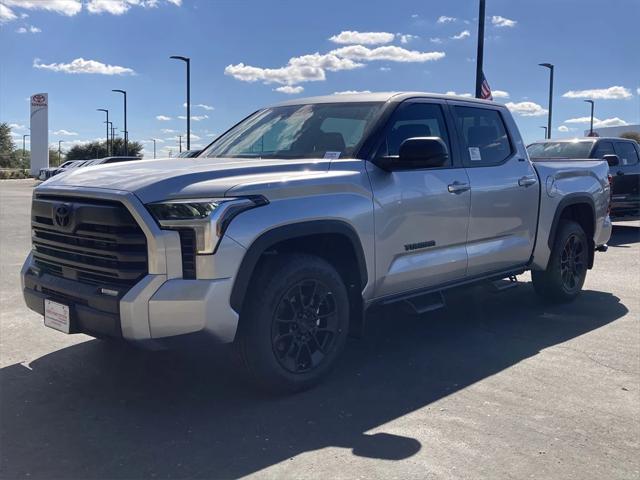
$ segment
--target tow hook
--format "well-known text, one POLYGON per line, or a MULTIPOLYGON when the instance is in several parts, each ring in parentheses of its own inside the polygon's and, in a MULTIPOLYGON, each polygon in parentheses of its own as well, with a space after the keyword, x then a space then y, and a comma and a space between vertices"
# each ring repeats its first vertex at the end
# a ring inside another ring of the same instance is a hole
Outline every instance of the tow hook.
POLYGON ((598 246, 595 250, 599 252, 607 252, 608 248, 609 248, 607 244, 605 244, 598 246))

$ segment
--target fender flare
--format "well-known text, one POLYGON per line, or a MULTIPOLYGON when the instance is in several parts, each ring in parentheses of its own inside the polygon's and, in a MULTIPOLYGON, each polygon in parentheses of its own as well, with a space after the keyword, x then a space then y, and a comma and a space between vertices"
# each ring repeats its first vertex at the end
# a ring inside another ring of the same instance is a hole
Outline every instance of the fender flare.
MULTIPOLYGON (((595 204, 591 196, 581 193, 573 193, 566 196, 560 201, 556 209, 549 233, 548 244, 549 248, 552 250, 556 233, 561 216, 565 209, 573 205, 583 204, 587 204, 590 206, 592 213, 593 230, 595 233, 596 213, 595 204)), ((587 239, 592 242, 593 238, 587 239)))
POLYGON ((353 227, 346 222, 339 220, 315 220, 294 223, 276 227, 265 232, 256 238, 248 248, 242 260, 234 282, 230 298, 230 305, 240 315, 248 287, 258 262, 263 253, 276 244, 288 240, 321 234, 336 234, 344 236, 350 241, 354 250, 359 268, 362 291, 368 280, 368 274, 365 256, 359 236, 353 227))

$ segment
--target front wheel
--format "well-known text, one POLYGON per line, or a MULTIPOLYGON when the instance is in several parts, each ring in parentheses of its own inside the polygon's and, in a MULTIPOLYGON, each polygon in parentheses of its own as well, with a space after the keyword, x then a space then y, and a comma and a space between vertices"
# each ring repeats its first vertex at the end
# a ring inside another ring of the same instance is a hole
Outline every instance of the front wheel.
POLYGON ((574 300, 582 289, 586 278, 589 254, 587 238, 581 226, 577 222, 564 220, 560 222, 546 271, 532 271, 532 280, 535 291, 544 298, 553 302, 562 303, 574 300))
POLYGON ((347 292, 341 277, 332 265, 318 257, 304 254, 280 255, 265 261, 251 285, 241 319, 240 334, 238 345, 241 359, 252 378, 259 386, 276 392, 292 392, 309 388, 317 383, 331 370, 344 346, 348 334, 349 304, 347 292))

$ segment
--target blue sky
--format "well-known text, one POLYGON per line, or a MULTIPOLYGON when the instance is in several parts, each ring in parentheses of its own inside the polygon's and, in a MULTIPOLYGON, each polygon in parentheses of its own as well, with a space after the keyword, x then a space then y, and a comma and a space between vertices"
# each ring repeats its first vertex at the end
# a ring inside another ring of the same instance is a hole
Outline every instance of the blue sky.
MULTIPOLYGON (((123 128, 121 96, 110 91, 115 88, 128 90, 130 140, 158 139, 159 155, 177 151, 176 135, 186 130, 184 102, 184 64, 167 59, 174 54, 192 57, 192 144, 205 146, 212 137, 260 106, 297 96, 309 96, 344 91, 388 91, 473 92, 475 68, 477 0, 356 1, 92 0, 0 0, 0 43, 3 47, 0 71, 0 121, 16 124, 16 135, 27 132, 29 114, 28 95, 39 92, 49 92, 51 144, 63 139, 63 146, 104 137, 103 114, 95 108, 108 108, 116 126, 123 128)), ((527 142, 542 137, 541 125, 546 125, 548 71, 536 64, 547 61, 556 64, 553 137, 579 136, 587 126, 589 107, 582 99, 595 97, 597 125, 640 124, 640 28, 640 0, 488 0, 484 70, 492 89, 504 95, 495 100, 509 104, 527 142)))

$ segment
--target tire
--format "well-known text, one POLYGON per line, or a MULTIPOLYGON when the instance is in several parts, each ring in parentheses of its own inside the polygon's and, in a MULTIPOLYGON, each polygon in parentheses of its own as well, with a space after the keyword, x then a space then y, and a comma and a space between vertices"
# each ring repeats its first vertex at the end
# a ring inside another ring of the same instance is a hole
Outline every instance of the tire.
POLYGON ((546 271, 532 271, 532 279, 534 288, 537 294, 554 303, 565 303, 573 301, 579 294, 585 282, 589 255, 588 248, 589 244, 583 229, 578 223, 568 220, 561 220, 553 246, 546 271))
POLYGON ((277 393, 289 393, 305 390, 319 383, 331 370, 344 347, 348 333, 349 313, 349 302, 346 288, 340 276, 333 266, 321 258, 305 254, 289 254, 270 258, 261 264, 256 277, 252 280, 241 318, 238 346, 240 358, 253 383, 262 389, 277 393))

